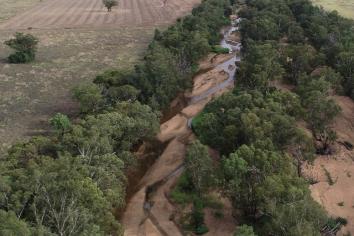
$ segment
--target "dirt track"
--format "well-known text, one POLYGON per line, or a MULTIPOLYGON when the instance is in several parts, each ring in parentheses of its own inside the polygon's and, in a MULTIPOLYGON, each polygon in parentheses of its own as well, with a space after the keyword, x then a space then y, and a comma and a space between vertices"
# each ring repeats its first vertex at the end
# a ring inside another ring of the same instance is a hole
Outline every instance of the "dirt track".
POLYGON ((194 6, 200 2, 199 0, 173 0, 168 1, 158 0, 120 0, 118 6, 108 13, 104 7, 101 0, 47 0, 37 4, 30 9, 14 17, 0 25, 0 29, 24 29, 31 28, 38 29, 79 28, 88 27, 93 28, 114 27, 149 26, 168 24, 172 22, 177 18, 190 11, 194 6))

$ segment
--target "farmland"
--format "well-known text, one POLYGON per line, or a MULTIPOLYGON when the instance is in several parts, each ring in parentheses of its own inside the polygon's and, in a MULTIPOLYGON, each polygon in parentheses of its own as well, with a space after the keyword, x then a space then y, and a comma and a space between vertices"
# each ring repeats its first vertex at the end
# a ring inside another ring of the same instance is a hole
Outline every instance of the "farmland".
POLYGON ((32 8, 12 18, 6 22, 0 25, 0 29, 20 29, 35 28, 43 29, 89 27, 111 27, 115 28, 123 26, 152 26, 170 23, 178 17, 189 11, 198 1, 194 0, 165 1, 155 0, 150 1, 144 0, 120 0, 118 8, 108 13, 104 7, 101 0, 79 0, 75 1, 67 0, 47 0, 39 3, 32 8))
POLYGON ((7 20, 0 20, 0 42, 3 42, 11 37, 15 31, 30 33, 39 38, 40 41, 36 61, 30 64, 22 65, 8 64, 5 59, 11 51, 4 44, 0 43, 0 148, 4 149, 14 142, 22 138, 47 132, 48 124, 47 120, 55 113, 60 112, 72 115, 76 114, 77 108, 71 97, 71 89, 79 83, 91 81, 95 75, 107 69, 118 68, 130 69, 141 57, 152 37, 155 27, 164 28, 179 16, 190 10, 196 1, 188 0, 169 2, 138 0, 122 0, 119 6, 115 8, 108 14, 102 5, 101 0, 82 0, 78 1, 58 0, 45 0, 37 3, 33 0, 22 0, 28 6, 20 8, 20 0, 10 2, 6 0, 0 0, 7 9, 1 8, 1 12, 11 12, 17 15, 7 20))
POLYGON ((0 10, 0 23, 1 23, 7 20, 18 13, 27 9, 39 2, 41 1, 39 0, 0 0, 1 7, 0 10))
POLYGON ((351 18, 354 19, 354 1, 352 0, 313 0, 313 1, 316 5, 320 5, 324 7, 324 9, 329 10, 335 10, 345 17, 351 18))

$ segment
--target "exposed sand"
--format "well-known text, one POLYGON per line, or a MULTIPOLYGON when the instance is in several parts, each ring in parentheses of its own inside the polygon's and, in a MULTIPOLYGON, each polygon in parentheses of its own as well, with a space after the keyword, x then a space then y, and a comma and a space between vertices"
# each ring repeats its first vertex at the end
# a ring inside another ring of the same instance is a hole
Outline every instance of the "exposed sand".
POLYGON ((215 53, 210 53, 205 59, 199 62, 199 71, 204 72, 210 70, 214 68, 218 65, 228 60, 234 56, 233 54, 223 54, 219 55, 215 53))
MULTIPOLYGON (((305 174, 319 182, 311 186, 310 187, 314 199, 324 206, 330 215, 347 219, 348 225, 339 232, 339 235, 349 232, 354 235, 354 150, 348 150, 343 146, 338 143, 335 145, 336 151, 335 155, 325 156, 318 156, 315 161, 314 166, 310 166, 305 169, 305 174), (325 170, 327 170, 333 181, 333 185, 329 185, 329 180, 325 170)), ((339 142, 343 142, 346 141, 354 144, 354 102, 349 97, 339 96, 333 96, 338 105, 342 108, 342 113, 334 121, 333 128, 337 133, 339 142)))
POLYGON ((311 166, 305 171, 307 175, 320 182, 310 186, 310 188, 313 198, 322 205, 323 205, 330 215, 336 217, 342 217, 348 220, 348 225, 342 229, 339 235, 347 232, 354 233, 354 156, 354 152, 346 150, 344 147, 340 146, 338 148, 337 154, 329 156, 318 156, 313 166, 311 166), (334 183, 330 186, 328 178, 325 170, 327 170, 331 177, 334 183))
POLYGON ((204 235, 207 236, 232 236, 235 231, 236 226, 235 222, 235 218, 232 215, 232 210, 233 208, 229 200, 224 198, 220 198, 220 199, 223 204, 223 210, 222 208, 223 217, 221 218, 216 218, 213 213, 214 212, 210 209, 206 209, 205 212, 205 223, 207 226, 209 230, 210 231, 204 235))
POLYGON ((333 98, 336 102, 341 108, 342 109, 341 113, 335 120, 334 129, 336 130, 338 137, 338 141, 347 141, 353 144, 354 146, 354 103, 352 99, 348 97, 344 96, 334 96, 333 98))
MULTIPOLYGON (((183 234, 173 220, 176 213, 175 207, 168 199, 168 194, 183 170, 183 163, 187 146, 195 138, 188 126, 188 119, 193 117, 201 111, 209 100, 223 93, 231 88, 232 86, 224 88, 193 104, 186 107, 179 113, 164 123, 160 127, 160 133, 156 136, 161 142, 170 142, 162 154, 147 172, 139 183, 140 189, 131 199, 128 203, 122 221, 125 228, 125 236, 162 235, 178 236, 183 234)), ((185 93, 187 97, 192 97, 200 94, 227 79, 226 73, 221 73, 219 69, 213 69, 203 74, 200 74, 194 78, 193 91, 185 93)), ((212 215, 207 212, 206 222, 212 231, 208 235, 228 235, 221 226, 230 223, 231 212, 224 217, 230 220, 217 222, 216 225, 212 224, 212 215)), ((222 62, 228 59, 230 55, 220 55, 211 60, 209 56, 209 64, 204 61, 205 68, 212 68, 215 61, 222 62)), ((234 228, 227 227, 230 232, 234 228)), ((171 105, 175 106, 175 101, 171 105)))

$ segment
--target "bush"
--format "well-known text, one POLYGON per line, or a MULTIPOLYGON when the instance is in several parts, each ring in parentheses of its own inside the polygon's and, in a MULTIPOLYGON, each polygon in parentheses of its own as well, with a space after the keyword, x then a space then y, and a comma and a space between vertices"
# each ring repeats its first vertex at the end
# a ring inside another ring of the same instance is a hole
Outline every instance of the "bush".
POLYGON ((187 204, 193 201, 193 198, 194 200, 196 196, 194 187, 190 180, 186 174, 183 174, 179 179, 177 184, 174 190, 172 191, 170 196, 172 200, 178 204, 186 205, 187 204))
POLYGON ((201 235, 207 233, 209 231, 207 227, 204 225, 200 225, 202 226, 197 227, 195 231, 195 232, 197 235, 201 235))
POLYGON ((218 45, 214 45, 216 46, 212 46, 212 52, 219 54, 227 54, 229 53, 229 49, 228 48, 224 48, 218 45))
POLYGON ((177 188, 173 190, 170 195, 170 196, 174 203, 185 205, 191 201, 190 195, 185 193, 185 192, 180 191, 180 190, 181 189, 177 188))
POLYGON ((195 233, 198 235, 204 234, 204 233, 208 232, 208 228, 205 226, 204 221, 203 202, 199 199, 195 199, 193 203, 193 210, 191 216, 191 224, 194 230, 194 234, 195 233))
POLYGON ((15 50, 15 53, 11 54, 8 58, 9 62, 12 63, 27 63, 33 61, 35 58, 35 54, 37 49, 38 39, 32 35, 30 34, 16 33, 14 38, 11 39, 4 42, 6 45, 15 50))
POLYGON ((99 110, 99 109, 103 102, 102 91, 100 87, 95 84, 91 83, 87 84, 81 84, 74 88, 73 91, 73 96, 80 104, 80 109, 82 113, 93 113, 99 110))
POLYGON ((34 56, 35 55, 22 52, 16 52, 12 54, 8 57, 8 61, 11 63, 15 63, 13 64, 20 63, 25 63, 30 62, 34 60, 34 56))
POLYGON ((233 235, 236 236, 256 236, 256 234, 255 234, 252 226, 244 225, 242 225, 238 227, 237 232, 233 235))

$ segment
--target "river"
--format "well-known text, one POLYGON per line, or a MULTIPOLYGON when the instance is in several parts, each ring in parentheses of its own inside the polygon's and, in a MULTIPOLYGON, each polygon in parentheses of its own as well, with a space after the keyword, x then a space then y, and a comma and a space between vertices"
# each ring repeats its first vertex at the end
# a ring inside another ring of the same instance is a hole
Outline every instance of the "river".
MULTIPOLYGON (((210 83, 205 89, 190 97, 190 101, 186 107, 172 118, 161 125, 160 132, 157 137, 161 142, 168 142, 167 146, 159 157, 146 173, 139 183, 140 188, 131 198, 128 202, 127 207, 123 215, 122 221, 125 229, 124 235, 128 236, 151 235, 169 235, 178 236, 183 234, 173 220, 176 209, 167 196, 173 185, 183 171, 184 167, 184 159, 187 147, 195 138, 191 130, 191 125, 193 117, 203 110, 204 107, 210 100, 219 95, 230 90, 233 86, 237 68, 235 63, 241 59, 237 55, 241 48, 241 43, 230 40, 230 36, 233 32, 238 30, 239 19, 234 19, 231 26, 225 29, 223 33, 224 36, 220 44, 224 48, 228 48, 230 55, 227 59, 217 65, 209 71, 201 75, 202 85, 210 83)), ((196 80, 194 80, 194 90, 196 86, 196 80)))

